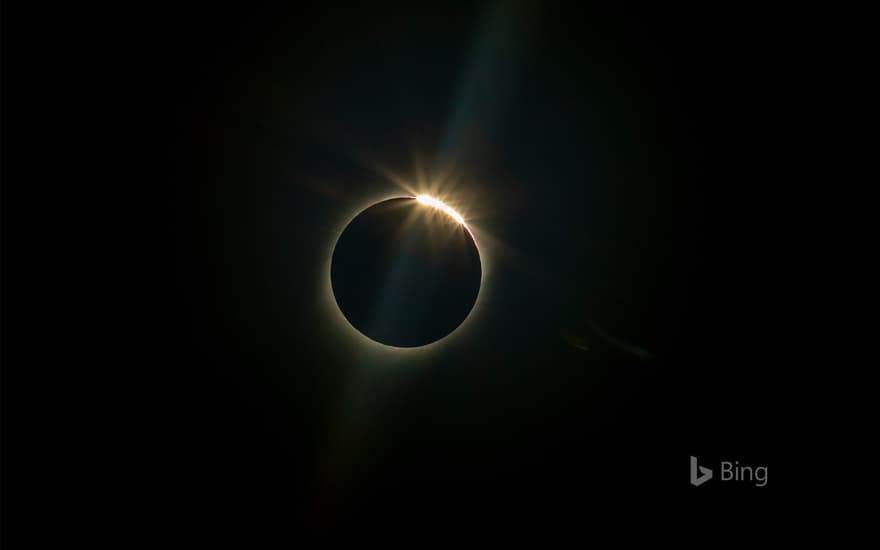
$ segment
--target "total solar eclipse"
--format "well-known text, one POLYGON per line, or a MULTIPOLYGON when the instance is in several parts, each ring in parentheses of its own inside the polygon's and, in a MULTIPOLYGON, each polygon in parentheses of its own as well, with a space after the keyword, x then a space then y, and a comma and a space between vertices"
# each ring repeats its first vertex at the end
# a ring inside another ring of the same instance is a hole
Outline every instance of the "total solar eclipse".
POLYGON ((481 285, 482 267, 478 248, 471 232, 461 216, 442 202, 427 196, 407 196, 384 200, 365 209, 350 222, 338 239, 331 260, 331 287, 338 307, 352 326, 370 339, 388 346, 410 348, 430 344, 448 335, 461 325, 475 304, 481 285))

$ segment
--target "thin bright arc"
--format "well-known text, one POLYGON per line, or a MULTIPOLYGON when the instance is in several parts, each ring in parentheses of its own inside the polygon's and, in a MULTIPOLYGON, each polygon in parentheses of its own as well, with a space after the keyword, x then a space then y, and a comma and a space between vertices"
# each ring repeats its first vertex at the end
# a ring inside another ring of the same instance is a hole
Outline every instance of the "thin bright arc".
POLYGON ((464 218, 452 208, 438 200, 427 195, 419 195, 415 197, 419 202, 433 207, 442 210, 454 219, 458 223, 466 226, 464 218))

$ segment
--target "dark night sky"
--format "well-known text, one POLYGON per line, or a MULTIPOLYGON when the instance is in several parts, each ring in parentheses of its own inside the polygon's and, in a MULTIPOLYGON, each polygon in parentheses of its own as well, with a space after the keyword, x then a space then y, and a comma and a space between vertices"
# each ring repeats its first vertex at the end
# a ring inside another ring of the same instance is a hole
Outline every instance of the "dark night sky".
MULTIPOLYGON (((782 270, 788 235, 773 214, 788 196, 782 178, 793 155, 799 97, 787 86, 793 42, 780 13, 712 8, 510 4, 433 7, 390 5, 273 8, 249 4, 225 7, 65 8, 54 17, 27 17, 4 89, 4 116, 20 128, 3 169, 23 176, 34 214, 21 215, 23 239, 10 246, 20 268, 4 274, 4 300, 18 309, 20 322, 4 333, 4 353, 27 364, 21 423, 9 432, 40 452, 3 459, 9 469, 24 460, 35 474, 15 480, 53 493, 52 511, 77 532, 90 533, 100 516, 119 526, 144 525, 192 535, 285 531, 287 525, 339 527, 349 520, 461 510, 481 514, 557 514, 575 518, 599 503, 657 510, 674 500, 698 508, 736 496, 760 517, 792 483, 783 458, 794 435, 789 419, 798 409, 778 397, 793 392, 783 316, 791 313, 792 289, 782 270), (321 290, 332 243, 352 213, 399 191, 378 166, 414 181, 416 153, 431 178, 452 171, 453 190, 489 240, 484 253, 491 267, 475 317, 454 340, 431 353, 394 358, 359 347, 334 321, 321 290), (696 496, 687 482, 688 455, 770 465, 772 482, 759 496, 742 488, 696 496), (8 292, 9 279, 22 281, 27 291, 8 292)), ((32 491, 32 510, 48 514, 32 491)))

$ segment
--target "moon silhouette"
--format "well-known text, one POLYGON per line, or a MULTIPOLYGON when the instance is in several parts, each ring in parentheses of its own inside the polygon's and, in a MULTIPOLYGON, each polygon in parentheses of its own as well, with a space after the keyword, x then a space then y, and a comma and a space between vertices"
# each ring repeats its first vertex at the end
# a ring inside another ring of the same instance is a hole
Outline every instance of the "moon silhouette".
POLYGON ((479 251, 473 236, 461 216, 442 203, 432 198, 420 196, 392 198, 370 206, 352 220, 339 237, 331 261, 331 287, 338 307, 352 326, 370 339, 388 346, 410 348, 430 344, 452 333, 467 317, 475 304, 481 285, 482 269, 479 251))

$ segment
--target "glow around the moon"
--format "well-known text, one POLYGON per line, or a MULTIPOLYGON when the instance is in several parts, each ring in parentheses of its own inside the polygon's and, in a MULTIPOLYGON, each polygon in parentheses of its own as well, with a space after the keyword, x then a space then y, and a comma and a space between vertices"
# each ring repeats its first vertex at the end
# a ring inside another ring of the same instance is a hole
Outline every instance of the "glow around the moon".
POLYGON ((352 345, 349 350, 383 362, 402 362, 407 363, 426 354, 431 354, 457 340, 467 332, 467 326, 475 323, 485 312, 483 305, 487 291, 491 292, 491 285, 493 261, 492 246, 493 240, 489 239, 489 246, 478 246, 477 242, 481 227, 473 226, 465 221, 465 217, 446 203, 436 198, 436 193, 421 193, 407 186, 400 185, 404 194, 376 195, 371 198, 352 203, 352 208, 342 213, 336 221, 335 238, 328 241, 328 246, 322 259, 326 276, 320 278, 321 288, 318 294, 323 305, 321 311, 328 314, 322 321, 328 323, 332 330, 344 335, 352 345), (471 312, 458 328, 447 336, 433 343, 421 347, 403 348, 388 346, 372 340, 356 329, 348 322, 336 303, 331 284, 331 262, 333 251, 340 235, 356 216, 369 206, 390 199, 404 197, 415 199, 421 204, 442 211, 465 229, 479 250, 482 267, 482 280, 479 294, 471 312))

